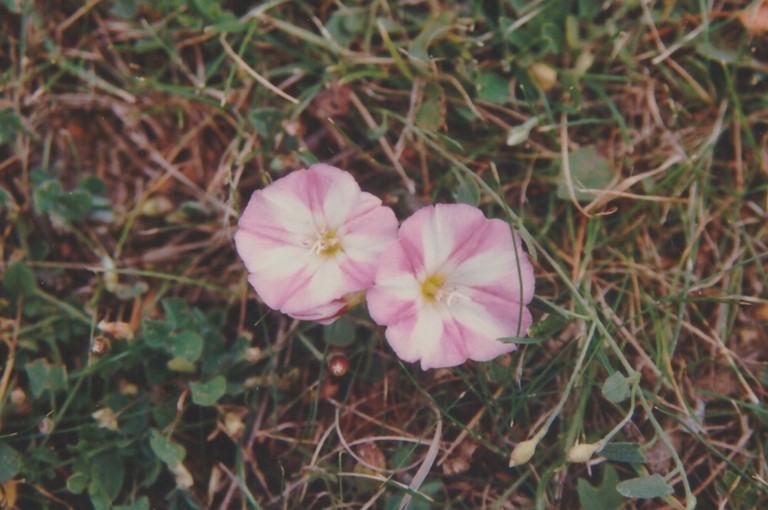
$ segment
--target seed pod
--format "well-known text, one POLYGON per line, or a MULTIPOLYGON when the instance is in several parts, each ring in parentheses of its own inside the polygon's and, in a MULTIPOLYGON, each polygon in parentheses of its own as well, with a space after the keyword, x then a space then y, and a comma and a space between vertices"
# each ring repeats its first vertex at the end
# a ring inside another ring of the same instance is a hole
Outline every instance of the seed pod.
POLYGON ((105 355, 110 349, 110 343, 108 338, 101 336, 93 337, 90 344, 90 353, 97 357, 101 357, 105 355))
POLYGON ((349 368, 349 363, 348 359, 345 355, 341 354, 333 354, 329 359, 327 363, 329 372, 335 377, 343 377, 348 372, 349 368))

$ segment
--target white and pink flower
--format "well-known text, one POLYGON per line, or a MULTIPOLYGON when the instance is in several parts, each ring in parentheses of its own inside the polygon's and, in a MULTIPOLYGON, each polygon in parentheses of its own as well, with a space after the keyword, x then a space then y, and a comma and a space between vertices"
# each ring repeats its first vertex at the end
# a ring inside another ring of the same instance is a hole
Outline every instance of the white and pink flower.
POLYGON ((314 164, 307 169, 293 172, 277 180, 265 188, 254 192, 239 221, 239 229, 235 235, 236 247, 250 274, 249 281, 265 304, 295 318, 328 324, 345 311, 355 293, 368 289, 372 284, 381 254, 387 245, 397 237, 397 220, 392 210, 384 206, 378 198, 361 190, 354 178, 347 172, 325 164, 314 164))
POLYGON ((377 323, 386 327, 386 338, 397 355, 407 362, 420 361, 423 369, 456 366, 468 360, 487 361, 517 348, 514 344, 502 342, 498 338, 524 336, 533 320, 526 306, 532 299, 535 285, 533 269, 519 239, 505 222, 497 219, 487 219, 479 209, 464 204, 439 204, 421 209, 402 223, 398 240, 392 243, 382 254, 374 285, 368 292, 367 297, 370 314, 377 323))

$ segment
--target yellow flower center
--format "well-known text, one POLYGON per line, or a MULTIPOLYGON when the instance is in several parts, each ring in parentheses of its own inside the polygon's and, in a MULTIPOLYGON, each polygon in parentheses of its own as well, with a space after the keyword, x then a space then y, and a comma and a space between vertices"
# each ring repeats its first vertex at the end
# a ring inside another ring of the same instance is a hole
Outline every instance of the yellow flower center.
POLYGON ((458 300, 471 300, 468 296, 460 292, 457 288, 446 281, 446 276, 438 273, 433 273, 421 282, 421 293, 425 302, 433 304, 441 303, 441 304, 449 307, 458 300))
POLYGON ((429 276, 422 282, 421 287, 422 295, 426 302, 435 303, 441 296, 441 289, 445 281, 445 277, 436 273, 429 276))
POLYGON ((302 243, 309 247, 310 251, 320 256, 331 257, 342 250, 342 243, 334 229, 327 227, 322 227, 315 235, 312 239, 306 241, 302 243))

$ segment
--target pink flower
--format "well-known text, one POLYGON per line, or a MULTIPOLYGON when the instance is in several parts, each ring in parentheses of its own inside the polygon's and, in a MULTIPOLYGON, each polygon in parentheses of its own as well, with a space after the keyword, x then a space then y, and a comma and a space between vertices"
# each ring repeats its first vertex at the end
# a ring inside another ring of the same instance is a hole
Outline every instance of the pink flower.
POLYGON ((311 320, 328 324, 345 311, 354 293, 368 289, 372 284, 379 258, 384 249, 397 235, 397 221, 392 210, 384 206, 378 198, 361 190, 354 178, 347 172, 325 164, 315 164, 304 170, 292 172, 263 189, 254 192, 239 221, 239 229, 235 235, 236 247, 250 274, 249 281, 266 305, 298 319, 311 320))
POLYGON ((469 359, 486 361, 515 349, 516 345, 498 341, 499 337, 523 337, 533 320, 525 305, 533 298, 534 280, 533 268, 517 236, 513 236, 509 226, 499 219, 487 219, 479 209, 463 204, 441 204, 422 208, 402 224, 398 240, 392 243, 383 253, 374 284, 367 296, 369 311, 376 322, 387 327, 386 338, 397 355, 407 362, 421 361, 422 369, 456 366, 469 359))

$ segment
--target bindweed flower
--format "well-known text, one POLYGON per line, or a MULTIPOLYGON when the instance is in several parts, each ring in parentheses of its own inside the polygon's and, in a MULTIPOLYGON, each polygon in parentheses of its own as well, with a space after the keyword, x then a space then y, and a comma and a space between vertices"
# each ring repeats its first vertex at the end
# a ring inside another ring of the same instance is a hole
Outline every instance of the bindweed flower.
POLYGON ((499 219, 488 220, 479 209, 464 204, 440 204, 423 208, 402 223, 398 239, 385 250, 372 288, 367 296, 370 315, 378 323, 387 327, 386 338, 397 355, 407 362, 420 361, 423 369, 456 366, 468 360, 486 361, 516 349, 514 344, 502 342, 498 338, 524 336, 532 321, 531 315, 525 306, 533 298, 534 284, 533 268, 517 236, 513 236, 508 225, 499 219))
POLYGON ((239 229, 235 236, 236 247, 250 274, 249 281, 266 305, 298 319, 311 320, 327 324, 332 322, 357 298, 356 293, 368 289, 372 284, 379 258, 384 249, 397 235, 397 221, 392 210, 384 206, 378 198, 361 190, 354 178, 347 172, 325 164, 314 164, 307 169, 293 172, 277 180, 265 188, 254 192, 239 221, 239 229))

